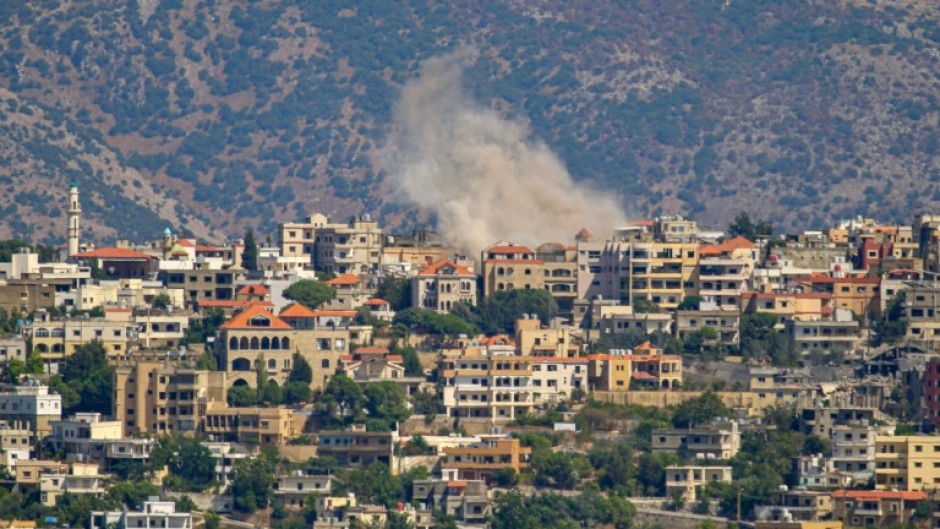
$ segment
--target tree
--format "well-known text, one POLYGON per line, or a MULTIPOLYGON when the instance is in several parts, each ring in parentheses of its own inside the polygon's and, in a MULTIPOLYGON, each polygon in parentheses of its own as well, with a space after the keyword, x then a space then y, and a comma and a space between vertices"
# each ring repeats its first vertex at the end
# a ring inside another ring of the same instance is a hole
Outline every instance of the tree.
POLYGON ((335 288, 331 285, 317 281, 311 280, 299 280, 283 291, 283 296, 288 299, 295 301, 311 309, 316 309, 321 305, 328 302, 334 298, 336 294, 335 288))
POLYGON ((40 374, 45 372, 45 365, 41 356, 37 351, 33 351, 29 356, 26 363, 26 368, 28 373, 35 374, 40 374))
POLYGON ((299 352, 295 352, 292 358, 292 366, 288 378, 288 382, 301 382, 309 385, 313 380, 313 372, 311 366, 299 352))
POLYGON ((189 513, 193 512, 198 510, 198 507, 192 499, 188 495, 184 495, 175 501, 176 512, 189 513))
POLYGON ((905 309, 906 293, 901 291, 891 299, 881 319, 875 321, 873 328, 876 334, 875 340, 877 345, 896 343, 907 334, 908 321, 905 317, 905 309))
POLYGON ((680 304, 678 305, 677 310, 683 311, 690 310, 698 310, 701 300, 700 296, 693 295, 685 296, 680 304))
POLYGON ((362 413, 365 398, 362 390, 357 383, 345 375, 339 374, 332 377, 318 400, 317 407, 336 423, 344 424, 350 422, 362 413))
POLYGON ((766 220, 762 220, 754 224, 747 212, 741 212, 735 218, 728 228, 731 237, 741 236, 751 241, 755 241, 761 238, 770 238, 773 234, 773 226, 771 222, 766 220))
POLYGON ((411 377, 423 377, 425 373, 415 348, 410 346, 394 348, 392 352, 403 357, 403 362, 405 369, 405 375, 411 377))
POLYGON ((27 365, 21 360, 15 358, 8 361, 5 371, 5 380, 12 384, 17 384, 19 381, 21 376, 28 371, 27 365))
POLYGON ((265 404, 274 405, 282 404, 284 401, 284 392, 280 386, 274 381, 269 381, 264 386, 263 392, 261 394, 261 399, 265 404))
POLYGON ((197 370, 205 370, 214 371, 218 370, 217 362, 215 356, 208 351, 204 351, 197 360, 196 367, 197 370))
POLYGON ((198 439, 181 435, 170 435, 159 438, 155 444, 152 454, 152 462, 155 468, 167 467, 170 473, 164 483, 177 489, 191 491, 201 491, 214 480, 214 473, 215 461, 211 456, 211 452, 198 439))
POLYGON ((237 407, 250 407, 256 405, 259 399, 257 391, 255 389, 248 386, 232 386, 227 393, 227 401, 230 406, 237 407))
POLYGON ((205 529, 221 529, 221 517, 217 514, 210 511, 206 511, 203 516, 204 516, 205 525, 205 529))
POLYGON ((673 426, 677 428, 687 428, 698 425, 705 424, 717 417, 730 417, 730 411, 725 405, 723 401, 713 392, 709 391, 697 397, 691 398, 684 401, 677 406, 673 413, 672 420, 673 426))
POLYGON ((396 313, 393 322, 396 326, 402 326, 414 332, 443 336, 474 335, 477 331, 474 325, 452 314, 440 314, 433 310, 413 307, 396 313))
POLYGON ((153 309, 164 310, 169 309, 172 305, 172 300, 168 294, 161 293, 155 296, 151 304, 153 309))
POLYGON ((68 409, 63 405, 63 414, 71 414, 77 412, 97 412, 109 415, 112 411, 113 385, 113 369, 108 361, 107 351, 100 341, 96 340, 81 345, 76 348, 73 354, 67 357, 63 366, 59 386, 65 385, 72 391, 77 398, 68 409))
POLYGON ((430 423, 437 415, 444 412, 444 408, 435 394, 422 390, 415 393, 411 396, 412 406, 413 412, 418 415, 426 415, 426 422, 430 423))
POLYGON ((266 508, 273 497, 273 487, 275 480, 275 462, 263 453, 255 458, 238 459, 233 466, 231 490, 232 494, 235 498, 235 510, 246 513, 253 513, 257 508, 266 508))
POLYGON ((375 296, 388 302, 395 312, 411 307, 411 291, 409 279, 390 275, 386 275, 380 279, 375 296))
POLYGON ((295 382, 288 382, 284 388, 284 402, 288 404, 295 404, 303 402, 307 402, 311 399, 312 393, 309 384, 310 383, 294 381, 295 382))
POLYGON ((258 248, 253 229, 249 228, 246 233, 244 239, 244 249, 242 255, 242 267, 247 270, 253 271, 258 269, 258 248))
POLYGON ((660 313, 662 310, 659 305, 643 297, 634 297, 632 303, 634 313, 660 313))
POLYGON ((480 302, 478 310, 480 324, 486 334, 513 333, 516 321, 520 319, 526 314, 533 314, 544 324, 548 324, 558 311, 558 307, 550 292, 543 289, 515 289, 507 291, 500 291, 480 302))
POLYGON ((408 418, 411 412, 407 404, 406 396, 402 386, 393 381, 381 381, 366 385, 364 392, 365 406, 370 418, 384 423, 388 430, 394 430, 396 424, 408 418))

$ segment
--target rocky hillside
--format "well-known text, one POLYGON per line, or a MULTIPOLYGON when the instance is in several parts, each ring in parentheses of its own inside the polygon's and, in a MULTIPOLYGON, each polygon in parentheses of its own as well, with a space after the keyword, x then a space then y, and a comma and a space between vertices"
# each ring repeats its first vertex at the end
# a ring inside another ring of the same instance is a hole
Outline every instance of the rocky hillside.
POLYGON ((718 227, 740 209, 773 218, 786 228, 818 225, 858 212, 903 220, 915 211, 940 207, 940 100, 940 12, 933 1, 688 0, 683 2, 510 0, 483 2, 286 0, 6 0, 0 3, 0 169, 0 236, 30 237, 51 242, 63 240, 65 188, 74 179, 83 189, 88 233, 107 240, 120 232, 134 238, 157 236, 167 224, 215 240, 242 233, 249 222, 269 231, 278 220, 298 218, 309 211, 324 211, 339 219, 362 211, 378 212, 385 224, 408 223, 421 212, 393 200, 384 145, 401 85, 416 74, 422 60, 467 44, 480 52, 464 77, 473 96, 512 118, 527 119, 533 132, 557 153, 575 177, 617 196, 631 215, 685 212, 718 227))

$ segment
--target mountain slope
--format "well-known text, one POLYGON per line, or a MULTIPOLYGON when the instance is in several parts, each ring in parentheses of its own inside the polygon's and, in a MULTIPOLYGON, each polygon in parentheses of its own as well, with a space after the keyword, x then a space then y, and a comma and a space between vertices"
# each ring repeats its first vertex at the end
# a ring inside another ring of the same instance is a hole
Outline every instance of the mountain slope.
POLYGON ((89 194, 89 229, 100 238, 157 236, 166 224, 214 239, 241 234, 249 223, 270 231, 274 224, 317 209, 341 219, 356 212, 378 212, 385 224, 408 223, 421 212, 393 200, 387 153, 382 152, 401 85, 416 74, 422 60, 468 43, 480 52, 464 78, 474 96, 511 117, 528 120, 532 133, 556 151, 574 176, 616 196, 630 215, 686 212, 719 227, 740 209, 775 219, 781 227, 808 227, 860 212, 898 219, 940 204, 940 163, 937 156, 940 73, 940 15, 930 2, 824 2, 704 0, 571 3, 545 0, 466 3, 360 1, 354 4, 332 0, 128 0, 6 1, 0 7, 0 85, 6 89, 0 102, 0 180, 9 184, 0 233, 58 241, 64 237, 64 186, 74 178, 89 194))

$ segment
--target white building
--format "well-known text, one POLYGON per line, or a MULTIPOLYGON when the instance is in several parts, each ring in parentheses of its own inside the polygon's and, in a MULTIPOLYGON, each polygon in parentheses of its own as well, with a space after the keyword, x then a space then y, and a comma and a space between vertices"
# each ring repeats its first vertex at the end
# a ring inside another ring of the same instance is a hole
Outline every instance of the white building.
POLYGON ((565 357, 532 357, 532 375, 533 393, 536 404, 552 404, 570 399, 573 389, 579 389, 586 390, 588 386, 588 361, 586 357, 569 358, 565 357))
POLYGON ((191 529, 193 525, 191 513, 177 513, 174 502, 159 501, 159 497, 152 497, 144 503, 143 508, 140 512, 114 511, 105 512, 97 511, 91 513, 90 529, 130 529, 145 528, 150 529, 154 528, 167 529, 191 529))

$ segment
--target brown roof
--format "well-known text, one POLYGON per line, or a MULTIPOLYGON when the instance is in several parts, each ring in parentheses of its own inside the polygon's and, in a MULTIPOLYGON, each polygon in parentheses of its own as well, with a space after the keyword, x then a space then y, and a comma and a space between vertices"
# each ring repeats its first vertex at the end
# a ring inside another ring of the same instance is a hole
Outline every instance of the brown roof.
POLYGON ((361 283, 360 279, 356 276, 351 274, 344 274, 335 278, 325 281, 325 284, 336 286, 338 285, 347 286, 355 285, 361 283))
POLYGON ((274 315, 265 308, 259 305, 253 305, 236 315, 221 326, 222 329, 291 329, 292 327, 281 319, 274 315), (270 321, 269 326, 261 327, 250 325, 250 320, 260 316, 266 318, 270 321))
POLYGON ((239 288, 238 295, 266 295, 271 294, 265 285, 259 284, 247 284, 239 288))
POLYGON ((114 259, 137 260, 152 260, 156 258, 148 254, 129 249, 112 247, 105 247, 72 255, 72 257, 83 259, 114 259))
POLYGON ((534 254, 535 252, 531 249, 525 246, 517 245, 499 245, 485 250, 485 253, 490 254, 514 254, 518 253, 527 254, 534 254))
POLYGON ((701 246, 699 252, 701 256, 714 256, 723 255, 739 249, 755 249, 759 246, 744 237, 739 235, 731 239, 726 240, 721 243, 701 246))
POLYGON ((442 268, 449 267, 454 270, 453 275, 461 275, 474 276, 474 273, 469 270, 468 268, 458 265, 449 259, 441 259, 423 268, 417 275, 422 276, 437 275, 442 268))
POLYGON ((194 242, 190 240, 186 239, 179 239, 175 242, 178 244, 182 247, 192 248, 196 246, 194 242))
POLYGON ((391 304, 387 301, 379 298, 372 298, 362 303, 362 305, 369 306, 376 306, 387 305, 391 304))
POLYGON ((541 260, 533 259, 489 259, 484 263, 488 265, 501 264, 524 264, 541 265, 545 263, 541 260))
POLYGON ((926 499, 926 493, 923 491, 898 491, 876 490, 837 490, 832 492, 832 498, 849 498, 857 500, 871 500, 892 499, 915 500, 922 500, 926 499))
POLYGON ((279 317, 282 318, 310 318, 317 317, 315 313, 300 303, 294 303, 280 312, 279 317))
POLYGON ((274 307, 273 303, 269 301, 230 300, 202 300, 197 303, 201 307, 211 307, 232 308, 257 306, 266 307, 274 307))

